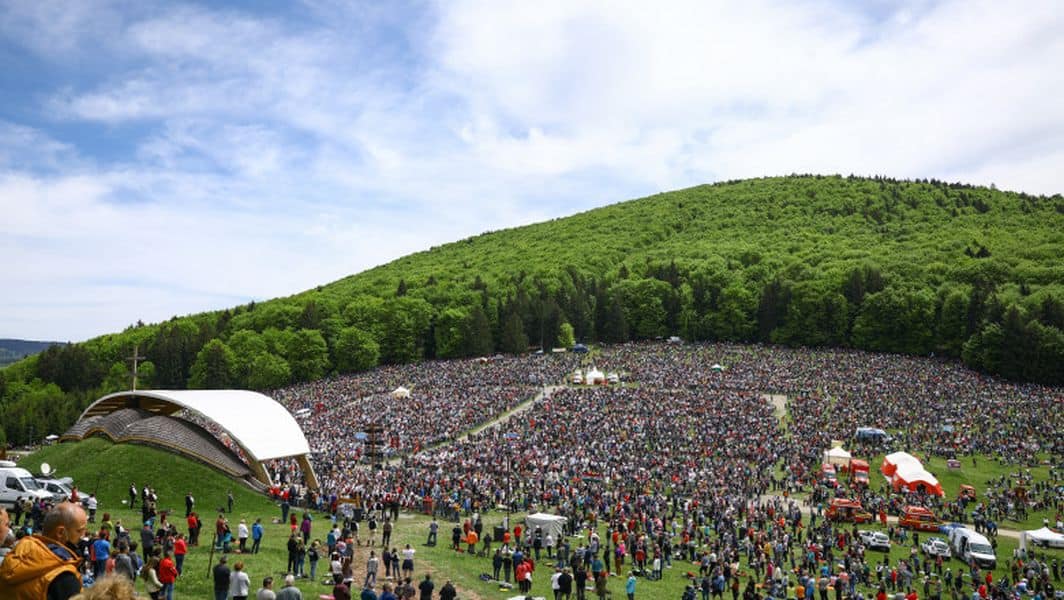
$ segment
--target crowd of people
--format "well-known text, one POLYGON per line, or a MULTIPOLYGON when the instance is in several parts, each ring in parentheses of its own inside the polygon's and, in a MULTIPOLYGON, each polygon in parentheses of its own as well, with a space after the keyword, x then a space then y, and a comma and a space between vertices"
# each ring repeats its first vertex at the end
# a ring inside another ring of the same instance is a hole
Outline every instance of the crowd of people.
MULTIPOLYGON (((859 584, 876 587, 865 571, 884 568, 865 561, 865 549, 857 536, 822 520, 804 525, 797 501, 776 499, 770 494, 804 491, 817 498, 816 466, 832 440, 851 440, 857 427, 873 425, 893 432, 895 446, 932 456, 957 457, 983 454, 1020 469, 1046 456, 1059 463, 1064 450, 1061 389, 988 379, 953 362, 843 350, 818 350, 720 344, 701 345, 631 344, 606 348, 594 356, 595 367, 620 374, 627 385, 563 388, 547 393, 519 418, 487 429, 458 442, 414 452, 380 472, 352 467, 331 471, 332 495, 363 498, 371 506, 385 501, 454 520, 493 509, 544 510, 567 517, 567 534, 586 533, 588 547, 564 550, 570 556, 598 557, 608 571, 635 560, 640 573, 654 574, 654 566, 678 556, 708 563, 699 591, 714 592, 722 572, 730 590, 739 563, 758 568, 758 575, 802 572, 789 583, 819 588, 822 577, 811 566, 823 564, 825 555, 847 556, 844 567, 828 574, 832 588, 855 593, 859 584), (788 397, 786 430, 765 394, 781 394, 788 397), (591 532, 606 526, 609 538, 589 553, 591 532), (853 589, 835 586, 841 573, 853 589), (807 561, 810 547, 816 561, 807 561)), ((866 489, 861 493, 871 506, 895 512, 906 503, 921 501, 944 511, 957 510, 952 501, 866 489)), ((1059 477, 1055 486, 1046 481, 1033 489, 1032 508, 1064 510, 1059 477)), ((921 563, 912 560, 889 566, 905 579, 921 563)), ((572 371, 568 363, 543 379, 562 383, 572 371)), ((981 507, 992 517, 998 503, 988 502, 981 507)), ((478 531, 478 541, 490 549, 492 540, 478 531)), ((495 546, 497 552, 512 553, 516 548, 495 546)))
MULTIPOLYGON (((878 427, 893 434, 892 448, 951 459, 993 460, 1014 470, 1014 475, 990 483, 977 500, 895 492, 884 485, 845 490, 874 513, 897 513, 904 504, 918 503, 959 521, 974 517, 974 526, 991 533, 1005 517, 1024 517, 1028 511, 1064 514, 1064 392, 1057 388, 1004 382, 971 372, 955 362, 844 350, 794 349, 755 345, 642 343, 602 348, 589 358, 599 370, 620 373, 622 385, 566 386, 572 371, 582 366, 578 355, 532 356, 437 362, 392 367, 290 387, 271 394, 301 419, 322 491, 308 498, 315 507, 336 515, 336 526, 327 539, 313 543, 290 508, 298 502, 301 475, 294 463, 276 461, 269 468, 284 485, 283 519, 292 523, 288 571, 315 577, 319 559, 336 582, 336 598, 360 586, 352 577, 355 545, 385 534, 401 509, 433 514, 429 543, 435 543, 439 519, 452 522, 452 548, 481 563, 494 580, 518 585, 523 593, 544 553, 552 563, 551 587, 560 599, 570 589, 582 600, 587 587, 604 597, 609 576, 620 575, 633 596, 638 576, 653 582, 679 563, 690 583, 684 597, 760 600, 764 598, 880 600, 1052 597, 1061 575, 1058 562, 1034 555, 1009 557, 1007 581, 995 581, 979 567, 924 559, 917 549, 918 537, 890 528, 893 543, 910 544, 913 551, 899 561, 872 554, 852 524, 831 522, 822 517, 824 505, 837 491, 819 482, 817 465, 833 440, 851 440, 857 427, 878 427), (566 518, 562 534, 523 530, 506 515, 510 512, 548 512, 566 518), (363 433, 370 424, 382 425, 389 462, 378 469, 368 466, 363 433), (460 438, 462 434, 537 396, 526 412, 460 438), (1049 479, 1033 480, 1027 468, 1049 461, 1049 479), (786 396, 785 415, 768 396, 786 396), (501 530, 484 526, 488 514, 503 524, 501 530), (400 385, 411 390, 408 398, 390 393, 400 385)), ((381 555, 367 558, 365 587, 384 567, 388 593, 400 598, 426 588, 413 582, 413 555, 382 542, 381 555)), ((857 445, 855 451, 869 457, 886 447, 857 445)), ((160 544, 156 574, 173 548, 160 544)))

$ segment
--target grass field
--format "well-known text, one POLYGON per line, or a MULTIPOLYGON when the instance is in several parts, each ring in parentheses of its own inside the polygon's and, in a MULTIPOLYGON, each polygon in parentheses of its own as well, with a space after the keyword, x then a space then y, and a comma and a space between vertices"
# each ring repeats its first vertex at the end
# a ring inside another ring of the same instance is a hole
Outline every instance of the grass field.
MULTIPOLYGON (((139 526, 140 510, 130 510, 123 505, 130 482, 156 487, 161 508, 173 509, 182 518, 184 494, 192 491, 205 524, 206 539, 217 515, 216 508, 225 504, 226 491, 232 489, 236 500, 233 514, 225 515, 235 525, 242 517, 250 522, 262 517, 266 530, 261 552, 255 555, 235 555, 229 561, 244 560, 255 591, 266 574, 279 579, 286 567, 288 526, 271 522, 280 516, 280 508, 270 500, 204 466, 154 449, 128 445, 114 445, 97 437, 78 443, 45 447, 21 461, 23 465, 34 468, 47 461, 63 476, 71 476, 84 492, 95 491, 100 501, 99 513, 109 512, 131 530, 139 526)), ((417 550, 415 577, 419 580, 429 571, 437 581, 437 590, 445 578, 453 579, 463 599, 507 599, 517 595, 516 591, 501 592, 497 585, 479 580, 480 573, 491 573, 491 559, 472 557, 449 549, 451 523, 441 521, 438 546, 425 547, 429 520, 428 516, 403 514, 395 528, 392 545, 401 548, 408 543, 417 550)), ((206 540, 203 546, 191 548, 174 596, 182 598, 210 598, 212 589, 209 574, 209 548, 206 540)), ((660 581, 638 580, 637 598, 679 599, 687 580, 683 573, 697 570, 697 566, 676 562, 660 581)), ((970 473, 976 486, 999 474, 980 458, 980 470, 967 468, 942 480, 948 489, 970 473)), ((551 562, 543 556, 534 575, 533 595, 551 598, 550 587, 551 562)), ((1010 556, 1017 543, 1003 536, 999 538, 997 579, 1006 575, 1006 558, 1010 556)), ((316 582, 300 580, 298 584, 307 599, 330 593, 330 588, 316 582)), ((609 585, 613 598, 623 598, 627 570, 621 570, 618 577, 611 577, 609 585)), ((312 539, 326 537, 328 517, 315 513, 312 539)), ((491 511, 484 516, 485 531, 489 531, 503 519, 503 514, 491 511)), ((356 550, 356 572, 363 570, 369 549, 362 547, 356 550)), ((890 555, 894 560, 908 554, 907 547, 895 546, 890 555)), ((328 565, 319 563, 319 580, 328 565)), ((1053 555, 1064 562, 1064 551, 1057 551, 1053 555)), ((953 570, 962 567, 960 562, 952 561, 953 570)), ((571 545, 575 549, 580 541, 572 538, 571 545)), ((179 529, 184 531, 183 519, 178 519, 179 529)), ((514 515, 511 522, 516 522, 523 515, 514 515)))

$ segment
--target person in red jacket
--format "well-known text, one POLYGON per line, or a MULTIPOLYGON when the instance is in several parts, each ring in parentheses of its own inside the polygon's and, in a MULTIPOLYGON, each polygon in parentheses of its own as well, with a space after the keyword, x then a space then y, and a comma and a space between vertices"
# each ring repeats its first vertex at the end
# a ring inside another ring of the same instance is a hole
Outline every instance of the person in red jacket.
POLYGON ((166 600, 173 600, 174 585, 179 574, 173 559, 173 552, 167 551, 159 565, 159 570, 158 577, 163 586, 163 590, 166 600))
POLYGON ((515 572, 521 593, 526 594, 530 593, 531 583, 531 565, 526 561, 522 561, 516 568, 515 572))
POLYGON ((188 529, 188 544, 194 546, 198 545, 198 531, 199 519, 195 512, 193 512, 187 517, 186 521, 188 529))
POLYGON ((188 546, 183 534, 178 533, 174 541, 174 545, 173 549, 177 572, 180 576, 183 572, 183 564, 188 546))

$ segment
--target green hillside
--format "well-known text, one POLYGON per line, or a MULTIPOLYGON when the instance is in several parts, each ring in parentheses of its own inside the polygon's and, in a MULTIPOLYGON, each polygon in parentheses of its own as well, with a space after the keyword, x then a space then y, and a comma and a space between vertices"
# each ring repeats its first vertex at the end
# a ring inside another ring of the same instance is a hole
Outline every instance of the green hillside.
POLYGON ((615 342, 678 334, 688 340, 726 340, 814 346, 846 346, 886 352, 956 356, 973 368, 1012 379, 1063 384, 1064 373, 1064 196, 1043 197, 942 182, 817 176, 795 176, 720 183, 655 195, 539 224, 481 235, 416 254, 295 296, 136 327, 76 345, 52 348, 0 371, 0 396, 5 416, 2 435, 16 444, 64 430, 91 398, 128 386, 127 361, 135 343, 149 360, 142 367, 141 386, 271 388, 388 363, 522 351, 579 342, 615 342))
POLYGON ((268 505, 263 495, 209 467, 156 448, 130 444, 115 444, 101 437, 92 437, 80 442, 56 444, 43 447, 19 461, 19 465, 38 473, 40 464, 46 462, 55 470, 55 477, 72 477, 82 493, 96 493, 101 505, 116 508, 128 499, 127 491, 132 481, 140 487, 150 484, 166 502, 160 508, 179 510, 184 514, 183 498, 190 490, 194 490, 200 510, 208 515, 217 508, 226 504, 226 493, 231 490, 238 506, 256 506, 261 511, 263 504, 268 505))

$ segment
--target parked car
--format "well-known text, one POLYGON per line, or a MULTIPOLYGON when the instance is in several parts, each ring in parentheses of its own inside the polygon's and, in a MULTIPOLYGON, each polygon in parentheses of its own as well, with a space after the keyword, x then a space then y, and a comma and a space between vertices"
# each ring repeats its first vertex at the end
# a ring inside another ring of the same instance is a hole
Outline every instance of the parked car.
POLYGON ((868 549, 885 551, 889 553, 891 545, 889 538, 885 533, 877 531, 860 531, 859 536, 861 540, 868 549))
POLYGON ((37 478, 36 480, 40 488, 51 494, 53 502, 61 502, 70 498, 71 489, 68 483, 61 480, 48 478, 37 478))
POLYGON ((889 443, 894 440, 887 432, 879 428, 863 427, 858 427, 854 436, 857 442, 864 443, 873 443, 878 444, 885 443, 889 443))
POLYGON ((940 537, 932 537, 921 543, 921 548, 924 554, 930 557, 940 556, 944 559, 949 559, 951 556, 951 550, 946 540, 940 537))

